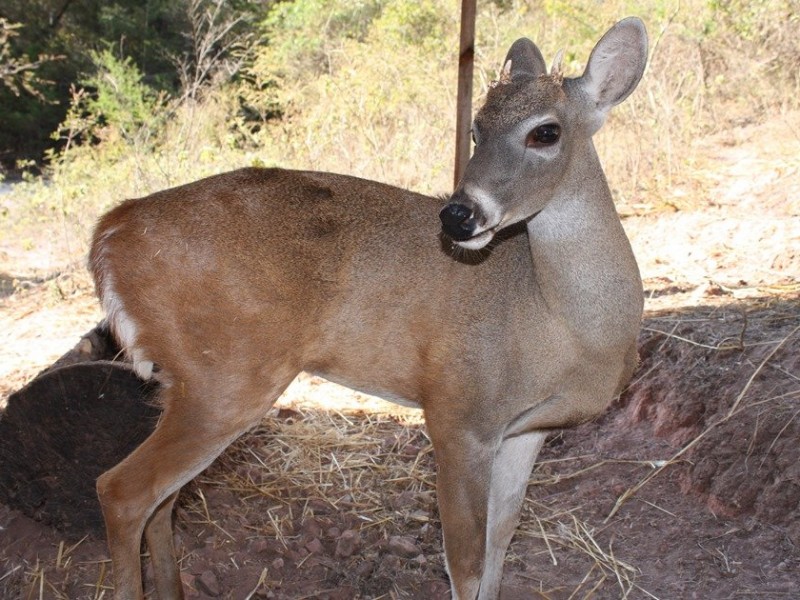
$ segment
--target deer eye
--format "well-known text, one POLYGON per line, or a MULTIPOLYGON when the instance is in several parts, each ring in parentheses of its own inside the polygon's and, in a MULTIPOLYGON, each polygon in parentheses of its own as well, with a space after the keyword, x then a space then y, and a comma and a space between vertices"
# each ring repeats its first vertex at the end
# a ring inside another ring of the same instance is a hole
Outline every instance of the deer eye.
POLYGON ((559 140, 561 132, 561 126, 555 123, 546 123, 536 127, 529 132, 526 138, 526 147, 533 148, 553 145, 559 140))
POLYGON ((479 136, 476 128, 473 125, 473 127, 470 131, 473 143, 476 147, 479 143, 479 136))

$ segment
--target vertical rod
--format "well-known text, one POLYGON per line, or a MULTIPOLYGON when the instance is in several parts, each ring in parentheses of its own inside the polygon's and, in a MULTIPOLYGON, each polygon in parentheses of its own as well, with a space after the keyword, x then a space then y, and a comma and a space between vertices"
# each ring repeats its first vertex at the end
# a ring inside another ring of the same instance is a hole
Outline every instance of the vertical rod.
POLYGON ((471 144, 471 113, 475 34, 476 0, 462 0, 461 9, 461 22, 457 98, 456 143, 454 178, 454 189, 458 186, 470 156, 471 144))

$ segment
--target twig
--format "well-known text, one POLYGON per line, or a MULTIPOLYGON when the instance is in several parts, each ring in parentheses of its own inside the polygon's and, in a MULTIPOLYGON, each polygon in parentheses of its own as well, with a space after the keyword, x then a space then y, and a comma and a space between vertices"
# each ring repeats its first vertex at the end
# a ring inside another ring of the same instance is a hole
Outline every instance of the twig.
POLYGON ((748 380, 746 384, 734 402, 725 419, 729 418, 735 414, 742 399, 749 389, 756 376, 760 373, 763 368, 775 354, 778 350, 782 348, 786 343, 796 332, 800 330, 800 325, 798 325, 777 345, 773 348, 761 362, 748 380))
POLYGON ((551 545, 548 537, 545 531, 542 523, 535 511, 534 510, 533 515, 539 527, 541 534, 551 558, 553 565, 557 567, 558 563, 556 558, 551 545))
POLYGON ((718 351, 722 350, 741 349, 744 347, 737 344, 733 345, 724 344, 712 345, 705 344, 671 333, 666 332, 658 329, 643 327, 642 330, 656 333, 699 347, 718 351))
POLYGON ((10 570, 6 573, 4 575, 0 576, 0 581, 2 581, 8 577, 21 568, 21 567, 22 566, 18 565, 17 566, 10 570))
POLYGON ((264 568, 260 576, 258 581, 253 589, 243 600, 251 600, 251 599, 262 585, 266 582, 267 572, 268 572, 267 568, 264 568))

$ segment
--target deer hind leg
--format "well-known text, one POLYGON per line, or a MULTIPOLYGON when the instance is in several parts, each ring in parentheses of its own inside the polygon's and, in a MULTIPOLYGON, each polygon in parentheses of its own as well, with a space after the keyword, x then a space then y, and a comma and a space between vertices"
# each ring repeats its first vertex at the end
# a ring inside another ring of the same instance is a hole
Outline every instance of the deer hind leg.
POLYGON ((543 432, 535 431, 503 440, 496 454, 492 468, 488 507, 488 516, 486 540, 486 553, 483 574, 480 587, 479 600, 493 600, 499 597, 505 555, 510 542, 518 526, 521 509, 531 471, 547 434, 543 432))
POLYGON ((172 511, 179 492, 175 492, 157 508, 145 527, 145 537, 150 556, 155 581, 155 585, 158 598, 180 600, 184 598, 174 544, 172 525, 172 511))
POLYGON ((183 385, 168 388, 163 392, 165 409, 154 432, 128 457, 98 478, 97 489, 104 517, 109 548, 112 558, 116 600, 140 600, 143 596, 140 555, 141 540, 146 528, 148 543, 155 549, 153 567, 159 593, 166 592, 162 599, 177 597, 171 592, 181 587, 171 539, 170 513, 174 497, 180 488, 208 466, 225 448, 245 431, 255 425, 292 379, 288 378, 279 385, 252 386, 251 390, 240 387, 237 393, 213 394, 213 386, 197 386, 207 394, 185 394, 183 385), (221 399, 208 401, 208 397, 221 399), (176 387, 183 393, 176 393, 176 387))

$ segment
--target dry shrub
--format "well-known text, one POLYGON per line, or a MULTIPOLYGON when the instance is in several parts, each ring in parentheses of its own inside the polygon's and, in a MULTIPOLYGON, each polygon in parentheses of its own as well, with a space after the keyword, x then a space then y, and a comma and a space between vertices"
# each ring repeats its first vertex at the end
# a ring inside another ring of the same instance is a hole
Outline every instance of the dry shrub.
POLYGON ((283 118, 271 120, 260 134, 261 149, 266 161, 287 166, 340 172, 375 179, 428 193, 448 190, 453 153, 455 69, 451 49, 457 37, 457 18, 451 5, 432 0, 420 3, 406 1, 389 3, 373 15, 369 27, 365 28, 362 17, 348 17, 353 21, 349 30, 327 24, 329 37, 311 44, 295 42, 296 48, 288 51, 284 34, 263 51, 253 66, 253 76, 267 97, 260 102, 268 111, 278 106, 283 118))
MULTIPOLYGON (((302 29, 273 30, 269 45, 253 49, 254 59, 245 79, 235 84, 208 90, 197 99, 164 103, 160 129, 125 138, 106 129, 99 144, 74 147, 54 162, 47 183, 35 182, 6 196, 5 226, 17 240, 32 239, 31 228, 56 225, 72 253, 67 262, 79 261, 96 215, 115 202, 240 166, 267 165, 335 171, 379 180, 431 194, 451 190, 459 13, 457 3, 441 0, 371 0, 280 3, 286 11, 306 9, 302 29)), ((742 0, 660 0, 642 5, 625 0, 538 0, 525 2, 509 0, 481 4, 477 22, 475 108, 482 103, 486 88, 496 75, 509 44, 522 35, 535 40, 549 60, 563 47, 567 76, 579 76, 597 39, 619 18, 636 13, 644 19, 651 37, 651 56, 646 74, 635 93, 612 113, 595 140, 620 210, 626 214, 662 209, 689 209, 707 202, 709 182, 696 174, 697 139, 720 130, 766 119, 781 111, 799 107, 800 57, 795 48, 800 32, 800 1, 776 0, 749 3, 742 0)))
MULTIPOLYGON (((523 35, 535 40, 548 59, 563 47, 567 75, 580 75, 594 44, 613 22, 631 13, 643 17, 651 37, 651 58, 645 77, 634 95, 613 112, 596 141, 618 203, 624 213, 666 208, 681 209, 698 204, 684 196, 688 187, 692 199, 703 195, 694 176, 695 139, 746 121, 760 120, 782 108, 797 106, 798 60, 792 45, 798 26, 796 0, 750 3, 733 0, 681 0, 649 3, 541 0, 532 2, 493 2, 481 6, 477 21, 475 108, 481 104, 489 82, 495 78, 508 46, 523 35)), ((458 7, 452 3, 430 0, 441 23, 439 45, 418 39, 392 37, 383 18, 377 17, 357 36, 326 39, 314 62, 285 69, 271 92, 285 111, 282 119, 274 120, 261 134, 265 156, 277 164, 352 173, 428 192, 449 190, 453 155, 458 7)), ((280 70, 273 56, 270 69, 280 70)))
POLYGON ((714 120, 743 125, 783 110, 797 108, 800 89, 800 53, 797 45, 800 38, 800 0, 762 0, 755 2, 740 0, 713 0, 714 24, 702 45, 701 58, 709 91, 717 101, 718 110, 713 113, 714 120))

